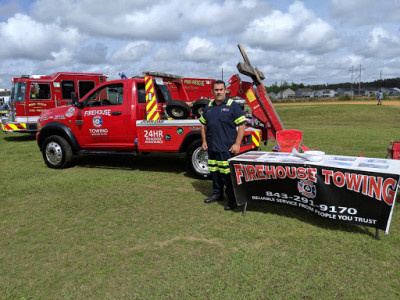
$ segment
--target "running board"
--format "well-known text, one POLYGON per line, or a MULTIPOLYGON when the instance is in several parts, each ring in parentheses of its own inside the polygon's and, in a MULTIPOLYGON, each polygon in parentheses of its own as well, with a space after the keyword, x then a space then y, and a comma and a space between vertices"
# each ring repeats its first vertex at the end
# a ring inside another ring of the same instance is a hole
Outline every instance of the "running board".
POLYGON ((80 156, 81 154, 85 154, 108 155, 131 155, 136 156, 138 152, 134 151, 119 151, 101 150, 81 150, 77 152, 80 156))

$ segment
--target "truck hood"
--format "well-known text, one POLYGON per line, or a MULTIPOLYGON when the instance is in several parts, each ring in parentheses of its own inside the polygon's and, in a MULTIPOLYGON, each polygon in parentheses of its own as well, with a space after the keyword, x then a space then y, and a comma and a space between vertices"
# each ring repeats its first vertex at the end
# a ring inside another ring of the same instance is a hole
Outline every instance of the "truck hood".
POLYGON ((74 115, 77 110, 79 110, 75 107, 70 105, 64 105, 66 106, 61 106, 43 111, 40 116, 39 118, 39 122, 42 122, 50 120, 54 120, 67 119, 74 115))

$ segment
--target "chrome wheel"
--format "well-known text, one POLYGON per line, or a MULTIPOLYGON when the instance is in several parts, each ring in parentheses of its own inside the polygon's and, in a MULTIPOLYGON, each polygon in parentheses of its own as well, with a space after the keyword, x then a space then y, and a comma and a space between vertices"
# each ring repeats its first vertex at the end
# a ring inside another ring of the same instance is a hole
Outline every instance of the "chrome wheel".
POLYGON ((52 164, 53 165, 57 165, 61 163, 63 157, 63 153, 62 149, 60 145, 54 141, 52 141, 46 145, 45 152, 46 157, 48 162, 52 164))
POLYGON ((192 164, 194 171, 200 175, 206 176, 210 174, 208 167, 208 153, 201 148, 203 147, 199 147, 193 151, 192 158, 192 164))

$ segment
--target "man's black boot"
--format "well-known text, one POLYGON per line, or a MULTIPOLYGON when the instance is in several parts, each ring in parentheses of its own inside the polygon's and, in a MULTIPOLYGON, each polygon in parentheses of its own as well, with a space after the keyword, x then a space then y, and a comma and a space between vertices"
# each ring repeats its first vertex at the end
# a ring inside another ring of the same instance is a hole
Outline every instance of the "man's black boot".
POLYGON ((230 211, 236 209, 238 206, 236 202, 229 202, 224 208, 225 211, 230 211))
POLYGON ((208 198, 204 200, 204 203, 214 203, 214 202, 223 200, 223 195, 220 195, 214 194, 208 198))

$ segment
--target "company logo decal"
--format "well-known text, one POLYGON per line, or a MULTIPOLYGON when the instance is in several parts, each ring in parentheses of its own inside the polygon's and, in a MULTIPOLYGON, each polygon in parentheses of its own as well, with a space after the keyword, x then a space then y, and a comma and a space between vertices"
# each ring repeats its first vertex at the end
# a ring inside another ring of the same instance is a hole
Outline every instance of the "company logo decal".
POLYGON ((97 127, 101 127, 103 124, 103 120, 101 116, 95 116, 94 118, 93 116, 92 123, 93 121, 93 126, 99 128, 97 127))
POLYGON ((65 114, 65 116, 69 118, 73 116, 75 112, 75 108, 74 107, 70 107, 65 114))
POLYGON ((313 182, 308 180, 302 180, 298 182, 297 186, 298 190, 300 193, 308 198, 314 199, 315 198, 317 193, 316 188, 313 182))

